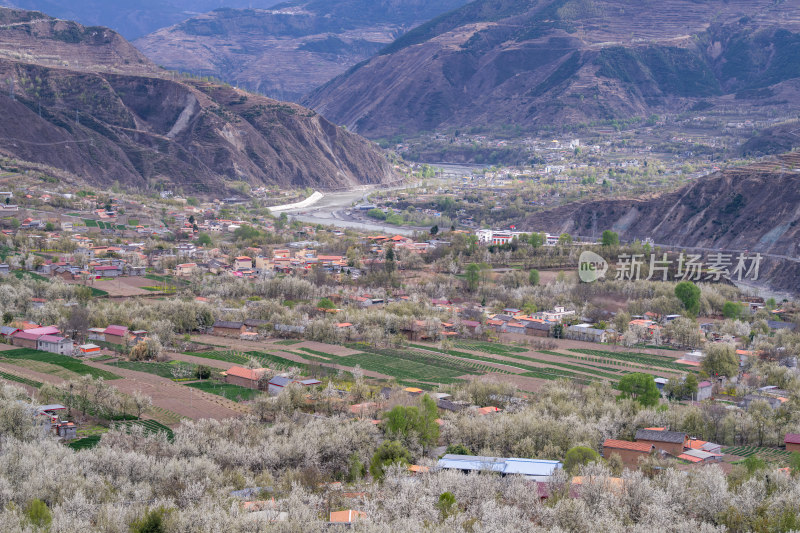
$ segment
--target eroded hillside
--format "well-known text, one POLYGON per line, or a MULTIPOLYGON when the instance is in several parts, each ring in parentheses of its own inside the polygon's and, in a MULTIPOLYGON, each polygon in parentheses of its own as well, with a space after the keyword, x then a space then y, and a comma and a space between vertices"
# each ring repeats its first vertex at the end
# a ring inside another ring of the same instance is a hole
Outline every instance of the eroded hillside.
POLYGON ((232 180, 285 186, 306 186, 333 189, 394 180, 393 171, 383 155, 373 144, 326 121, 311 110, 246 93, 224 85, 185 78, 174 78, 155 67, 117 34, 107 29, 91 28, 19 12, 0 11, 5 23, 0 29, 0 79, 8 80, 8 90, 0 94, 0 111, 5 119, 0 122, 0 149, 6 155, 67 170, 98 186, 115 182, 138 188, 152 187, 159 183, 188 190, 224 191, 232 180), (62 31, 69 32, 69 39, 58 38, 62 31))
POLYGON ((677 113, 696 108, 768 109, 779 114, 797 113, 800 97, 800 63, 796 61, 800 37, 800 4, 767 0, 676 0, 631 2, 624 0, 479 0, 432 20, 405 35, 373 57, 317 90, 302 101, 332 120, 368 136, 377 137, 449 127, 500 127, 511 124, 530 130, 554 124, 571 124, 661 113, 677 113))

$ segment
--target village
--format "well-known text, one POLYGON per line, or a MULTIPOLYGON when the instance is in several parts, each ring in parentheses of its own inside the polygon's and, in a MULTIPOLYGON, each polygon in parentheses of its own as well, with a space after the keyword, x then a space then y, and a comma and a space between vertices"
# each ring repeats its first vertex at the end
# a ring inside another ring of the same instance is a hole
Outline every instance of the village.
MULTIPOLYGON (((761 296, 722 279, 717 283, 692 283, 686 298, 675 281, 626 281, 624 276, 589 285, 578 280, 576 254, 585 248, 603 253, 612 263, 626 254, 645 251, 654 243, 597 242, 566 234, 554 235, 464 218, 448 227, 447 209, 421 213, 441 226, 403 236, 305 223, 243 198, 203 201, 171 194, 148 199, 129 194, 44 192, 41 184, 2 192, 0 379, 22 387, 33 399, 26 411, 58 441, 75 450, 93 449, 118 432, 154 439, 172 439, 184 420, 243 420, 269 426, 290 416, 352 421, 392 439, 376 451, 368 475, 378 480, 388 465, 400 462, 413 479, 439 472, 494 473, 531 482, 542 502, 559 495, 556 483, 565 483, 567 497, 580 498, 585 465, 597 459, 611 469, 613 483, 625 484, 624 470, 654 474, 667 467, 693 472, 716 464, 733 477, 768 464, 789 475, 796 469, 800 426, 792 415, 798 398, 797 356, 800 309, 795 301, 761 296), (651 413, 614 430, 584 433, 558 447, 524 449, 471 435, 469 427, 512 425, 565 387, 630 406, 631 413, 651 413), (681 415, 656 416, 655 406, 681 415)), ((268 502, 245 490, 241 508, 274 521, 287 518, 268 502)), ((376 204, 352 208, 368 215, 418 193, 408 190, 371 198, 376 204)), ((365 519, 366 513, 356 500, 346 511, 331 510, 331 523, 365 519)), ((459 195, 451 179, 429 196, 436 203, 459 195)), ((343 482, 323 476, 325 493, 343 482)))

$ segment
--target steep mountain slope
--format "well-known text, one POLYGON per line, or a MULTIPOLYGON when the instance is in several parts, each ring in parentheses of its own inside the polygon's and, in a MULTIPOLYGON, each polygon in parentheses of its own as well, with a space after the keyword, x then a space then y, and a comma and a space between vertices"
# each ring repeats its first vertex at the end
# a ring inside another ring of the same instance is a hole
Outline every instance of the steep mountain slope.
POLYGON ((557 233, 565 232, 596 240, 606 228, 616 231, 625 240, 653 238, 654 243, 705 249, 758 252, 770 255, 772 269, 785 274, 774 274, 770 280, 772 286, 800 293, 800 174, 800 153, 793 152, 771 161, 745 167, 728 169, 698 180, 674 192, 640 199, 600 200, 574 203, 528 216, 522 227, 557 233))
POLYGON ((770 106, 781 113, 800 109, 800 3, 769 0, 521 0, 477 0, 414 29, 368 60, 313 92, 303 102, 329 118, 371 138, 448 127, 519 125, 531 129, 544 125, 684 111, 695 105, 770 106))
POLYGON ((142 189, 161 183, 168 187, 223 192, 233 180, 285 186, 308 186, 331 189, 395 180, 394 172, 383 154, 372 143, 333 125, 309 109, 242 92, 228 86, 191 79, 172 79, 113 31, 53 19, 37 13, 0 9, 0 78, 8 83, 0 95, 0 153, 72 172, 91 183, 101 185, 115 182, 142 189))
POLYGON ((236 8, 269 8, 280 0, 74 0, 70 1, 56 0, 0 0, 0 6, 11 7, 45 12, 59 18, 76 21, 85 25, 110 27, 128 39, 135 39, 161 28, 175 24, 200 13, 223 7, 236 8))
POLYGON ((241 87, 282 99, 297 100, 308 92, 343 72, 351 66, 371 56, 409 29, 442 13, 464 4, 467 0, 297 0, 280 4, 269 10, 248 9, 244 10, 221 9, 195 17, 137 40, 135 45, 159 65, 200 75, 212 75, 241 87))

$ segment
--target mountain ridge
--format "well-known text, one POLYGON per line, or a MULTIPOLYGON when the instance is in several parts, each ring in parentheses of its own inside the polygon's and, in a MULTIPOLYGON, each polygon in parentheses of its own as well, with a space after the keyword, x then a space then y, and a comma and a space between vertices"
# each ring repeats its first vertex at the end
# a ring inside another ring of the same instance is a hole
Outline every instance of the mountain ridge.
POLYGON ((800 5, 775 4, 769 0, 670 0, 632 4, 621 0, 544 0, 533 2, 518 0, 477 0, 415 28, 375 55, 309 94, 300 102, 354 131, 373 138, 450 128, 495 127, 513 123, 533 132, 544 125, 581 123, 686 111, 704 99, 707 105, 767 107, 781 113, 797 111, 800 98, 800 63, 794 60, 800 45, 800 5))
POLYGON ((239 86, 277 98, 296 101, 308 92, 344 71, 350 66, 370 57, 409 29, 444 11, 463 4, 466 0, 340 0, 336 2, 317 0, 297 0, 279 4, 269 9, 219 9, 191 18, 138 39, 135 45, 157 63, 169 68, 206 76, 211 75, 239 86))
POLYGON ((195 191, 222 192, 243 181, 253 185, 331 189, 389 182, 398 179, 385 156, 370 142, 328 122, 312 110, 245 92, 219 83, 178 76, 159 69, 119 35, 105 28, 88 28, 78 24, 28 12, 0 9, 0 79, 10 80, 9 91, 0 93, 0 111, 6 119, 0 123, 0 135, 5 141, 0 148, 4 155, 69 171, 95 186, 115 182, 131 188, 146 189, 155 187, 184 188, 195 191))

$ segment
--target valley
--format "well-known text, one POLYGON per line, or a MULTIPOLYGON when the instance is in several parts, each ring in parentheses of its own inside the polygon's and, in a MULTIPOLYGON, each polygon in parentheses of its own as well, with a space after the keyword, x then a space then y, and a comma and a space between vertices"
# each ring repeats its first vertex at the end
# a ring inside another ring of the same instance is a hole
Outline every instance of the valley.
POLYGON ((202 533, 267 531, 484 533, 574 531, 786 532, 800 530, 800 6, 785 0, 295 0, 106 1, 0 0, 0 38, 0 518, 2 532, 202 533))

